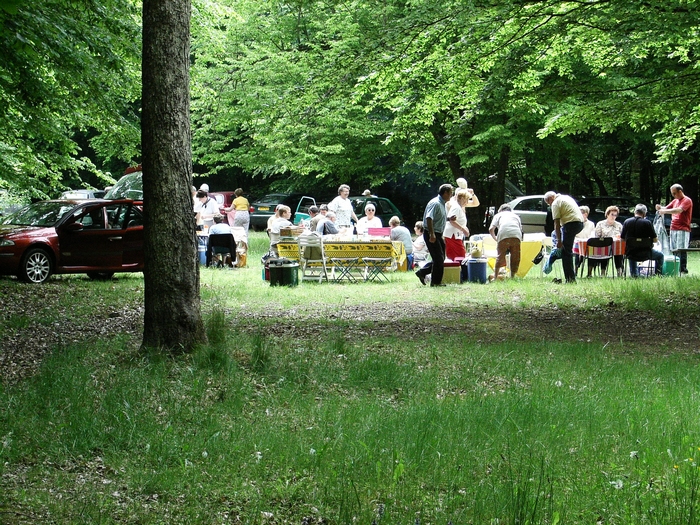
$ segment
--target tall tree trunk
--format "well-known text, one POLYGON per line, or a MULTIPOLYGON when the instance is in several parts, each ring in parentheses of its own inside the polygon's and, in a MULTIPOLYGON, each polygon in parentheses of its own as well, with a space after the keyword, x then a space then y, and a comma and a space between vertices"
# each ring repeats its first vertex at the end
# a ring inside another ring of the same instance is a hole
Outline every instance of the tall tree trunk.
POLYGON ((167 348, 172 351, 189 351, 197 344, 206 341, 200 306, 196 235, 191 192, 192 176, 189 101, 189 34, 191 7, 190 0, 143 0, 143 7, 142 126, 144 207, 145 215, 145 308, 143 347, 167 348))

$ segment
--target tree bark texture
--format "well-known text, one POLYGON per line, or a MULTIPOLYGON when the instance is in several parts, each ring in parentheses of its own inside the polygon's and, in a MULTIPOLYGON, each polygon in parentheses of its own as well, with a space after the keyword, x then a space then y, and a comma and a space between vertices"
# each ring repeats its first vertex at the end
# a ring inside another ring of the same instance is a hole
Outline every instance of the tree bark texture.
POLYGON ((142 127, 144 211, 145 215, 145 306, 143 346, 178 351, 189 351, 206 340, 200 305, 200 286, 197 256, 197 244, 191 192, 192 169, 189 102, 190 0, 143 0, 142 127))

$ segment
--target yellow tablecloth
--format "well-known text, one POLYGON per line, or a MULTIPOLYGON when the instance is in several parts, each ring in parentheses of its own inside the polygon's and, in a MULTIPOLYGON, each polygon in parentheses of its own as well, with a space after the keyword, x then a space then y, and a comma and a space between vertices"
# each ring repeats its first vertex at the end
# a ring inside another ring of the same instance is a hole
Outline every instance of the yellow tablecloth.
MULTIPOLYGON (((330 258, 350 258, 357 257, 362 265, 363 257, 374 258, 391 257, 399 268, 406 260, 405 245, 401 241, 379 240, 358 241, 324 240, 323 244, 326 257, 330 262, 330 258)), ((282 241, 277 245, 279 256, 292 260, 299 260, 298 244, 296 242, 282 241)))
MULTIPOLYGON (((539 241, 521 241, 521 256, 519 268, 515 275, 521 277, 525 277, 533 265, 532 259, 539 253, 543 246, 542 242, 538 240, 539 241)), ((495 266, 496 258, 489 253, 485 253, 488 257, 488 263, 491 269, 493 270, 495 266)))

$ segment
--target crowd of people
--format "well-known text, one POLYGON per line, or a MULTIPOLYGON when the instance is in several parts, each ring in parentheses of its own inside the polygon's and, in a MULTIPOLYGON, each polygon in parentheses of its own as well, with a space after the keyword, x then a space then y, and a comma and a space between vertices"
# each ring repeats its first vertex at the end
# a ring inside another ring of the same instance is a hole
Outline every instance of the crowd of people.
MULTIPOLYGON (((459 178, 456 189, 450 184, 441 185, 436 196, 426 205, 422 220, 414 224, 415 239, 396 215, 389 220, 390 240, 404 243, 409 269, 417 267, 416 275, 423 285, 442 286, 445 259, 458 260, 466 258, 466 244, 470 236, 465 208, 480 206, 480 201, 465 179, 459 178)), ((617 221, 620 211, 615 205, 605 209, 605 218, 596 224, 588 219, 590 211, 587 206, 579 206, 573 197, 548 190, 543 199, 550 209, 553 222, 552 249, 543 267, 544 274, 550 273, 556 261, 561 259, 565 282, 574 283, 585 254, 574 255, 574 244, 577 239, 608 238, 625 240, 629 238, 649 238, 657 242, 657 235, 651 222, 646 218, 647 208, 642 203, 636 206, 633 217, 621 224, 617 221)), ((309 220, 303 224, 305 231, 320 235, 333 235, 349 231, 363 236, 372 228, 383 228, 382 219, 376 216, 376 204, 370 200, 365 201, 364 216, 358 219, 349 196, 351 187, 344 183, 338 187, 338 195, 330 203, 308 208, 309 220)), ((502 204, 493 218, 488 232, 496 243, 497 256, 491 280, 499 278, 506 265, 506 256, 510 256, 510 277, 517 273, 520 264, 523 230, 519 216, 506 204, 502 204)), ((210 228, 212 233, 229 225, 244 228, 247 236, 250 219, 248 212, 250 205, 240 188, 235 191, 236 196, 230 207, 224 208, 227 221, 223 220, 217 201, 210 197, 208 185, 203 184, 198 191, 193 187, 194 210, 199 224, 210 228)), ((670 189, 673 199, 667 206, 655 205, 658 215, 672 214, 670 232, 670 249, 679 253, 680 274, 688 274, 687 259, 693 203, 683 192, 681 185, 675 183, 670 189)), ((293 227, 290 207, 280 204, 268 221, 267 229, 270 239, 270 252, 276 255, 281 229, 293 227)), ((630 264, 630 275, 638 276, 637 255, 648 255, 648 250, 633 247, 626 254, 630 264)), ((588 277, 598 268, 604 276, 608 270, 608 260, 588 259, 588 277)), ((661 274, 665 255, 659 250, 651 250, 656 274, 661 274)), ((623 272, 623 256, 618 254, 613 257, 616 272, 620 277, 623 272)), ((373 196, 368 189, 362 195, 373 196)))
MULTIPOLYGON (((646 218, 647 208, 642 203, 636 206, 633 216, 622 224, 616 220, 620 210, 614 205, 606 209, 604 219, 595 224, 587 218, 590 212, 588 207, 579 205, 571 196, 548 190, 543 199, 550 209, 554 225, 552 233, 552 249, 543 269, 545 274, 550 273, 555 261, 561 259, 565 282, 575 284, 578 271, 585 256, 581 253, 574 259, 574 244, 576 239, 609 238, 614 240, 647 239, 654 243, 658 242, 657 234, 651 222, 646 218)), ((472 192, 466 191, 466 182, 459 181, 456 192, 450 183, 440 186, 438 193, 426 206, 423 219, 426 228, 423 232, 423 240, 432 260, 415 273, 422 284, 426 284, 430 275, 430 286, 442 286, 445 258, 455 260, 465 256, 465 241, 469 236, 464 210, 475 197, 472 192)), ((489 233, 496 242, 497 255, 491 280, 498 279, 506 265, 506 256, 510 254, 510 276, 515 275, 519 269, 523 236, 521 220, 507 204, 502 204, 491 222, 489 233)), ((669 188, 674 199, 666 206, 656 205, 657 214, 672 214, 670 233, 670 250, 679 254, 680 274, 687 274, 687 250, 689 246, 692 211, 692 202, 678 183, 669 188)), ((630 264, 630 276, 635 277, 639 276, 638 261, 651 258, 655 263, 655 275, 661 275, 664 261, 664 254, 656 249, 639 246, 632 242, 627 244, 626 256, 630 264)), ((588 259, 588 277, 599 265, 602 275, 606 273, 608 260, 588 259)), ((621 276, 623 272, 623 255, 617 254, 613 258, 617 275, 621 276)))

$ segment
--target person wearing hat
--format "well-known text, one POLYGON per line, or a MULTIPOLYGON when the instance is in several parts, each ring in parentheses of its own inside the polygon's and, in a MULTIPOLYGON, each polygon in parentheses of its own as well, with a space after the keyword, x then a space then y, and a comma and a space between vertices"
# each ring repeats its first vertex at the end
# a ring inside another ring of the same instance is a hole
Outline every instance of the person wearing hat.
POLYGON ((383 227, 381 219, 375 215, 376 209, 374 203, 368 202, 365 207, 365 216, 361 217, 357 223, 356 227, 358 235, 362 235, 368 233, 369 228, 379 228, 383 227))

